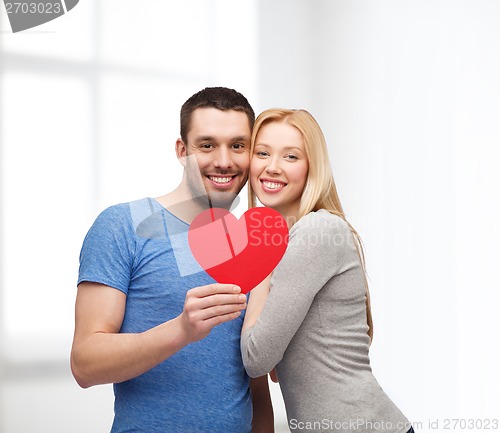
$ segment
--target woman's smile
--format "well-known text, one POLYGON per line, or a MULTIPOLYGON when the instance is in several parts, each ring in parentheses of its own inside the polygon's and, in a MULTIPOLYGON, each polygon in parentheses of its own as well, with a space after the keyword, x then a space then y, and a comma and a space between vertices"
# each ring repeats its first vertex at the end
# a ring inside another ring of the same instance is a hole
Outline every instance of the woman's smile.
POLYGON ((284 187, 285 188, 287 184, 283 182, 276 180, 266 179, 260 178, 262 179, 259 179, 261 183, 263 191, 264 191, 268 193, 276 193, 282 191, 284 187))

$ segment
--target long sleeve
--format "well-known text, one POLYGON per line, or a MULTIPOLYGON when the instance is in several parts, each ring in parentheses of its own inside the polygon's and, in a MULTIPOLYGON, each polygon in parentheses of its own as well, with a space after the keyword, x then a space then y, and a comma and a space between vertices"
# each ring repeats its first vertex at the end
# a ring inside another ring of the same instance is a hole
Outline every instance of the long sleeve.
POLYGON ((241 340, 241 348, 244 365, 250 377, 257 377, 267 373, 279 363, 292 339, 304 320, 318 291, 333 277, 342 272, 345 265, 344 257, 346 249, 353 249, 353 236, 347 224, 340 217, 334 216, 324 211, 310 213, 293 226, 290 232, 289 244, 284 256, 274 271, 270 284, 271 290, 261 315, 254 326, 243 332, 241 340))

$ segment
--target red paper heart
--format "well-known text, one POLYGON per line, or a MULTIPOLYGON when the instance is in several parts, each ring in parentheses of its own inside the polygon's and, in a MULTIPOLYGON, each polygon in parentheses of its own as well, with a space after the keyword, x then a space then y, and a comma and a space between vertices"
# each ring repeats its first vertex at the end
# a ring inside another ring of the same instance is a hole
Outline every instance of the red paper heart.
POLYGON ((220 283, 236 284, 241 287, 242 293, 247 293, 267 277, 274 269, 281 259, 286 249, 288 241, 288 228, 285 220, 278 212, 270 208, 260 207, 247 210, 239 220, 226 209, 216 208, 207 209, 198 215, 190 225, 188 235, 189 244, 194 257, 207 273, 220 283))

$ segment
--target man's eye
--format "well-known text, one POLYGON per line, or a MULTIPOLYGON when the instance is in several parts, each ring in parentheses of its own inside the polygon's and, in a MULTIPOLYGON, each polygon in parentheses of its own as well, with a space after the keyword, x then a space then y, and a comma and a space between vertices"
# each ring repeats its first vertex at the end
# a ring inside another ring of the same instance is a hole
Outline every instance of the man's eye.
POLYGON ((204 143, 203 145, 202 143, 200 147, 204 149, 209 149, 213 147, 213 144, 209 143, 204 143))
POLYGON ((240 149, 244 148, 244 145, 240 143, 235 143, 234 145, 233 143, 233 148, 236 149, 240 149))

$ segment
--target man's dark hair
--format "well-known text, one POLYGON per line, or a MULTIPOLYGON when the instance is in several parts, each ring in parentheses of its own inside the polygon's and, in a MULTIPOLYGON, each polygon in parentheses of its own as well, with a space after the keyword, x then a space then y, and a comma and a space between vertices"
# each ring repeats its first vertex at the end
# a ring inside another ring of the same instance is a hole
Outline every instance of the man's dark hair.
POLYGON ((192 114, 196 108, 215 108, 221 110, 234 110, 244 112, 247 116, 251 131, 255 121, 255 114, 247 99, 240 93, 232 89, 221 87, 207 87, 190 97, 182 106, 180 114, 180 132, 182 140, 187 144, 187 135, 189 131, 192 114))

